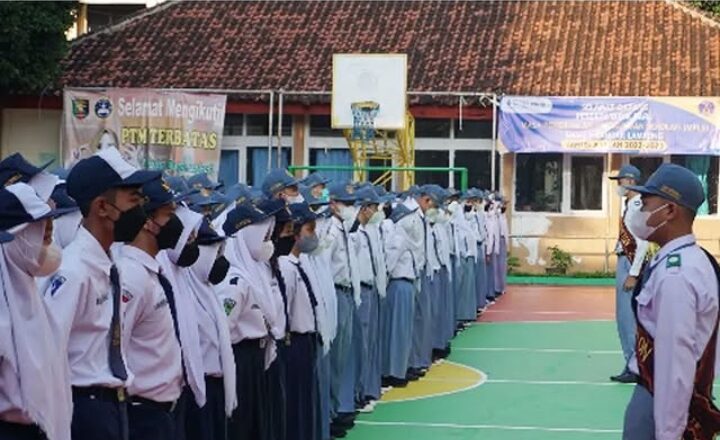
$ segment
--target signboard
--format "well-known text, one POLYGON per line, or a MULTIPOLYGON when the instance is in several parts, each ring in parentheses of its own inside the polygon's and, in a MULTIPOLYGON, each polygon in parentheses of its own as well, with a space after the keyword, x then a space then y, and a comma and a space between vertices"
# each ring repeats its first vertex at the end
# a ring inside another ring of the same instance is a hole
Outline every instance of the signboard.
POLYGON ((147 89, 109 89, 102 91, 92 91, 65 89, 64 94, 64 107, 62 145, 63 163, 68 168, 81 159, 90 156, 101 148, 117 147, 127 161, 136 167, 163 170, 173 175, 191 175, 205 171, 211 179, 216 179, 219 165, 226 101, 226 95, 197 94, 159 91, 147 89))
POLYGON ((510 96, 503 98, 500 104, 499 137, 506 149, 518 153, 558 152, 567 153, 599 153, 720 155, 720 97, 674 97, 658 98, 636 97, 522 97, 510 96))

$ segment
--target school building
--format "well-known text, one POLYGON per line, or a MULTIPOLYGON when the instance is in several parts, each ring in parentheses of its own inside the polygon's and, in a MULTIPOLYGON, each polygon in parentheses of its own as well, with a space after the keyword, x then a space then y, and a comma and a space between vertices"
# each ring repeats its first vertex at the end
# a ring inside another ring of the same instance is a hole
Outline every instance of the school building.
MULTIPOLYGON (((470 185, 490 189, 494 107, 485 94, 539 96, 707 96, 720 108, 720 24, 678 2, 507 1, 499 2, 451 1, 174 2, 170 0, 73 41, 58 88, 41 96, 2 97, 0 152, 3 156, 19 151, 35 162, 59 157, 63 87, 111 87, 177 89, 228 94, 228 100, 222 145, 221 179, 258 184, 266 173, 269 142, 280 152, 281 165, 351 165, 346 139, 329 125, 332 53, 407 53, 409 107, 416 120, 415 165, 468 167, 470 185), (281 133, 270 133, 269 104, 275 109, 274 124, 278 124, 278 109, 282 101, 281 133)), ((700 215, 696 232, 702 244, 715 254, 720 255, 720 218, 718 214, 719 165, 717 156, 634 156, 619 154, 511 154, 498 145, 496 182, 503 195, 510 200, 511 254, 520 259, 522 271, 543 272, 549 260, 547 246, 556 245, 574 255, 576 272, 613 270, 620 209, 614 186, 607 178, 625 162, 636 164, 647 177, 662 161, 685 164, 707 181, 708 209, 700 215)), ((459 186, 458 175, 418 173, 415 182, 459 186)), ((332 172, 331 178, 349 178, 348 172, 332 172)))

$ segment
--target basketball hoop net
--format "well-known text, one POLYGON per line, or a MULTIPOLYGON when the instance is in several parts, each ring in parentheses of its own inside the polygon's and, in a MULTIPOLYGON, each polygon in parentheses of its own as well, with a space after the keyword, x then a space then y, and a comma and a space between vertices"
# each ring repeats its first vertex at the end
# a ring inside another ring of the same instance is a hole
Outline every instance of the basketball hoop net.
POLYGON ((363 142, 369 141, 375 137, 375 119, 379 111, 380 104, 372 101, 364 101, 362 102, 356 102, 351 104, 351 109, 353 117, 353 128, 351 134, 351 139, 363 142))

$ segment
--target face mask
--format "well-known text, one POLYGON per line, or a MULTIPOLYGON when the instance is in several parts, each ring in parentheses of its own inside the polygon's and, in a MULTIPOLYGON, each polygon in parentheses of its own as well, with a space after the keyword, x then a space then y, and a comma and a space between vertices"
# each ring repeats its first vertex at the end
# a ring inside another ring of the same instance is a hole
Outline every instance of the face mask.
POLYGON ((297 241, 298 249, 303 253, 311 253, 315 251, 319 245, 319 239, 316 234, 309 236, 303 236, 297 241))
POLYGON ((617 186, 616 188, 616 192, 619 197, 623 197, 626 195, 627 191, 623 186, 617 186))
POLYGON ((324 202, 328 202, 329 200, 329 190, 328 188, 324 188, 322 191, 320 198, 321 201, 324 202))
MULTIPOLYGON (((136 207, 121 212, 118 218, 114 223, 114 241, 126 243, 133 241, 144 225, 146 220, 147 216, 141 205, 134 206, 136 207)), ((113 206, 119 210, 114 204, 113 206)))
POLYGON ((666 224, 667 220, 654 227, 647 225, 647 220, 653 215, 670 205, 666 204, 650 212, 646 212, 642 211, 643 203, 640 195, 633 197, 628 204, 624 220, 626 226, 632 234, 641 239, 646 240, 656 231, 666 224))
POLYGON ((500 210, 500 212, 504 214, 505 213, 507 208, 506 207, 502 207, 500 210))
POLYGON ((390 218, 391 212, 392 212, 392 208, 391 204, 387 204, 383 206, 383 211, 385 218, 390 218))
POLYGON ((340 215, 343 221, 348 222, 353 221, 356 215, 356 212, 354 208, 349 206, 343 206, 340 211, 340 215))
POLYGON ((189 267, 193 265, 197 260, 199 256, 199 248, 197 243, 193 242, 185 245, 177 261, 177 265, 181 267, 189 267))
POLYGON ((305 201, 304 197, 300 194, 299 194, 295 196, 286 197, 286 200, 288 204, 297 204, 302 203, 305 201))
POLYGON ((219 256, 215 261, 210 272, 208 276, 208 280, 211 284, 216 285, 222 282, 225 278, 227 274, 230 267, 229 261, 223 256, 219 256))
POLYGON ((40 253, 39 262, 39 266, 33 275, 39 277, 46 277, 56 272, 59 268, 62 261, 62 252, 56 244, 51 243, 50 245, 44 246, 40 253))
POLYGON ((251 255, 256 261, 265 262, 269 261, 272 258, 275 248, 274 244, 270 241, 263 241, 258 249, 249 249, 251 255))
POLYGON ((277 238, 276 246, 274 246, 274 251, 275 256, 288 255, 291 251, 295 244, 295 240, 293 236, 288 236, 284 237, 277 238))
POLYGON ((486 212, 490 212, 490 211, 492 207, 492 205, 490 204, 488 204, 484 206, 484 211, 486 212))
POLYGON ((470 205, 466 205, 468 204, 464 205, 464 211, 465 213, 469 213, 472 211, 473 207, 470 205))
POLYGON ((448 208, 447 208, 450 213, 450 214, 454 214, 457 210, 459 205, 458 202, 454 201, 448 205, 448 208))
POLYGON ((433 218, 437 216, 438 210, 439 209, 432 207, 434 208, 429 208, 425 213, 426 216, 430 218, 433 218))
POLYGON ((384 211, 380 210, 379 210, 372 215, 368 222, 368 224, 378 224, 385 220, 385 215, 384 211))
POLYGON ((157 245, 160 250, 167 249, 173 249, 177 244, 182 234, 184 228, 182 223, 178 217, 174 214, 172 214, 166 224, 161 227, 159 232, 156 236, 157 245))

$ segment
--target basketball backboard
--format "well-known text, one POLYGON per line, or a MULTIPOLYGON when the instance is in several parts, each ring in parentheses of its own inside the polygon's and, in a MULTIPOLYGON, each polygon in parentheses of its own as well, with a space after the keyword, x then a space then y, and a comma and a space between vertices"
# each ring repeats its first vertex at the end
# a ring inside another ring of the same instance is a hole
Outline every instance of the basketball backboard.
POLYGON ((351 110, 351 105, 356 102, 373 101, 379 104, 379 110, 375 119, 375 128, 380 129, 396 130, 405 128, 407 105, 407 54, 381 54, 333 54, 333 73, 331 111, 331 123, 333 128, 338 129, 353 128, 353 114, 351 110))

